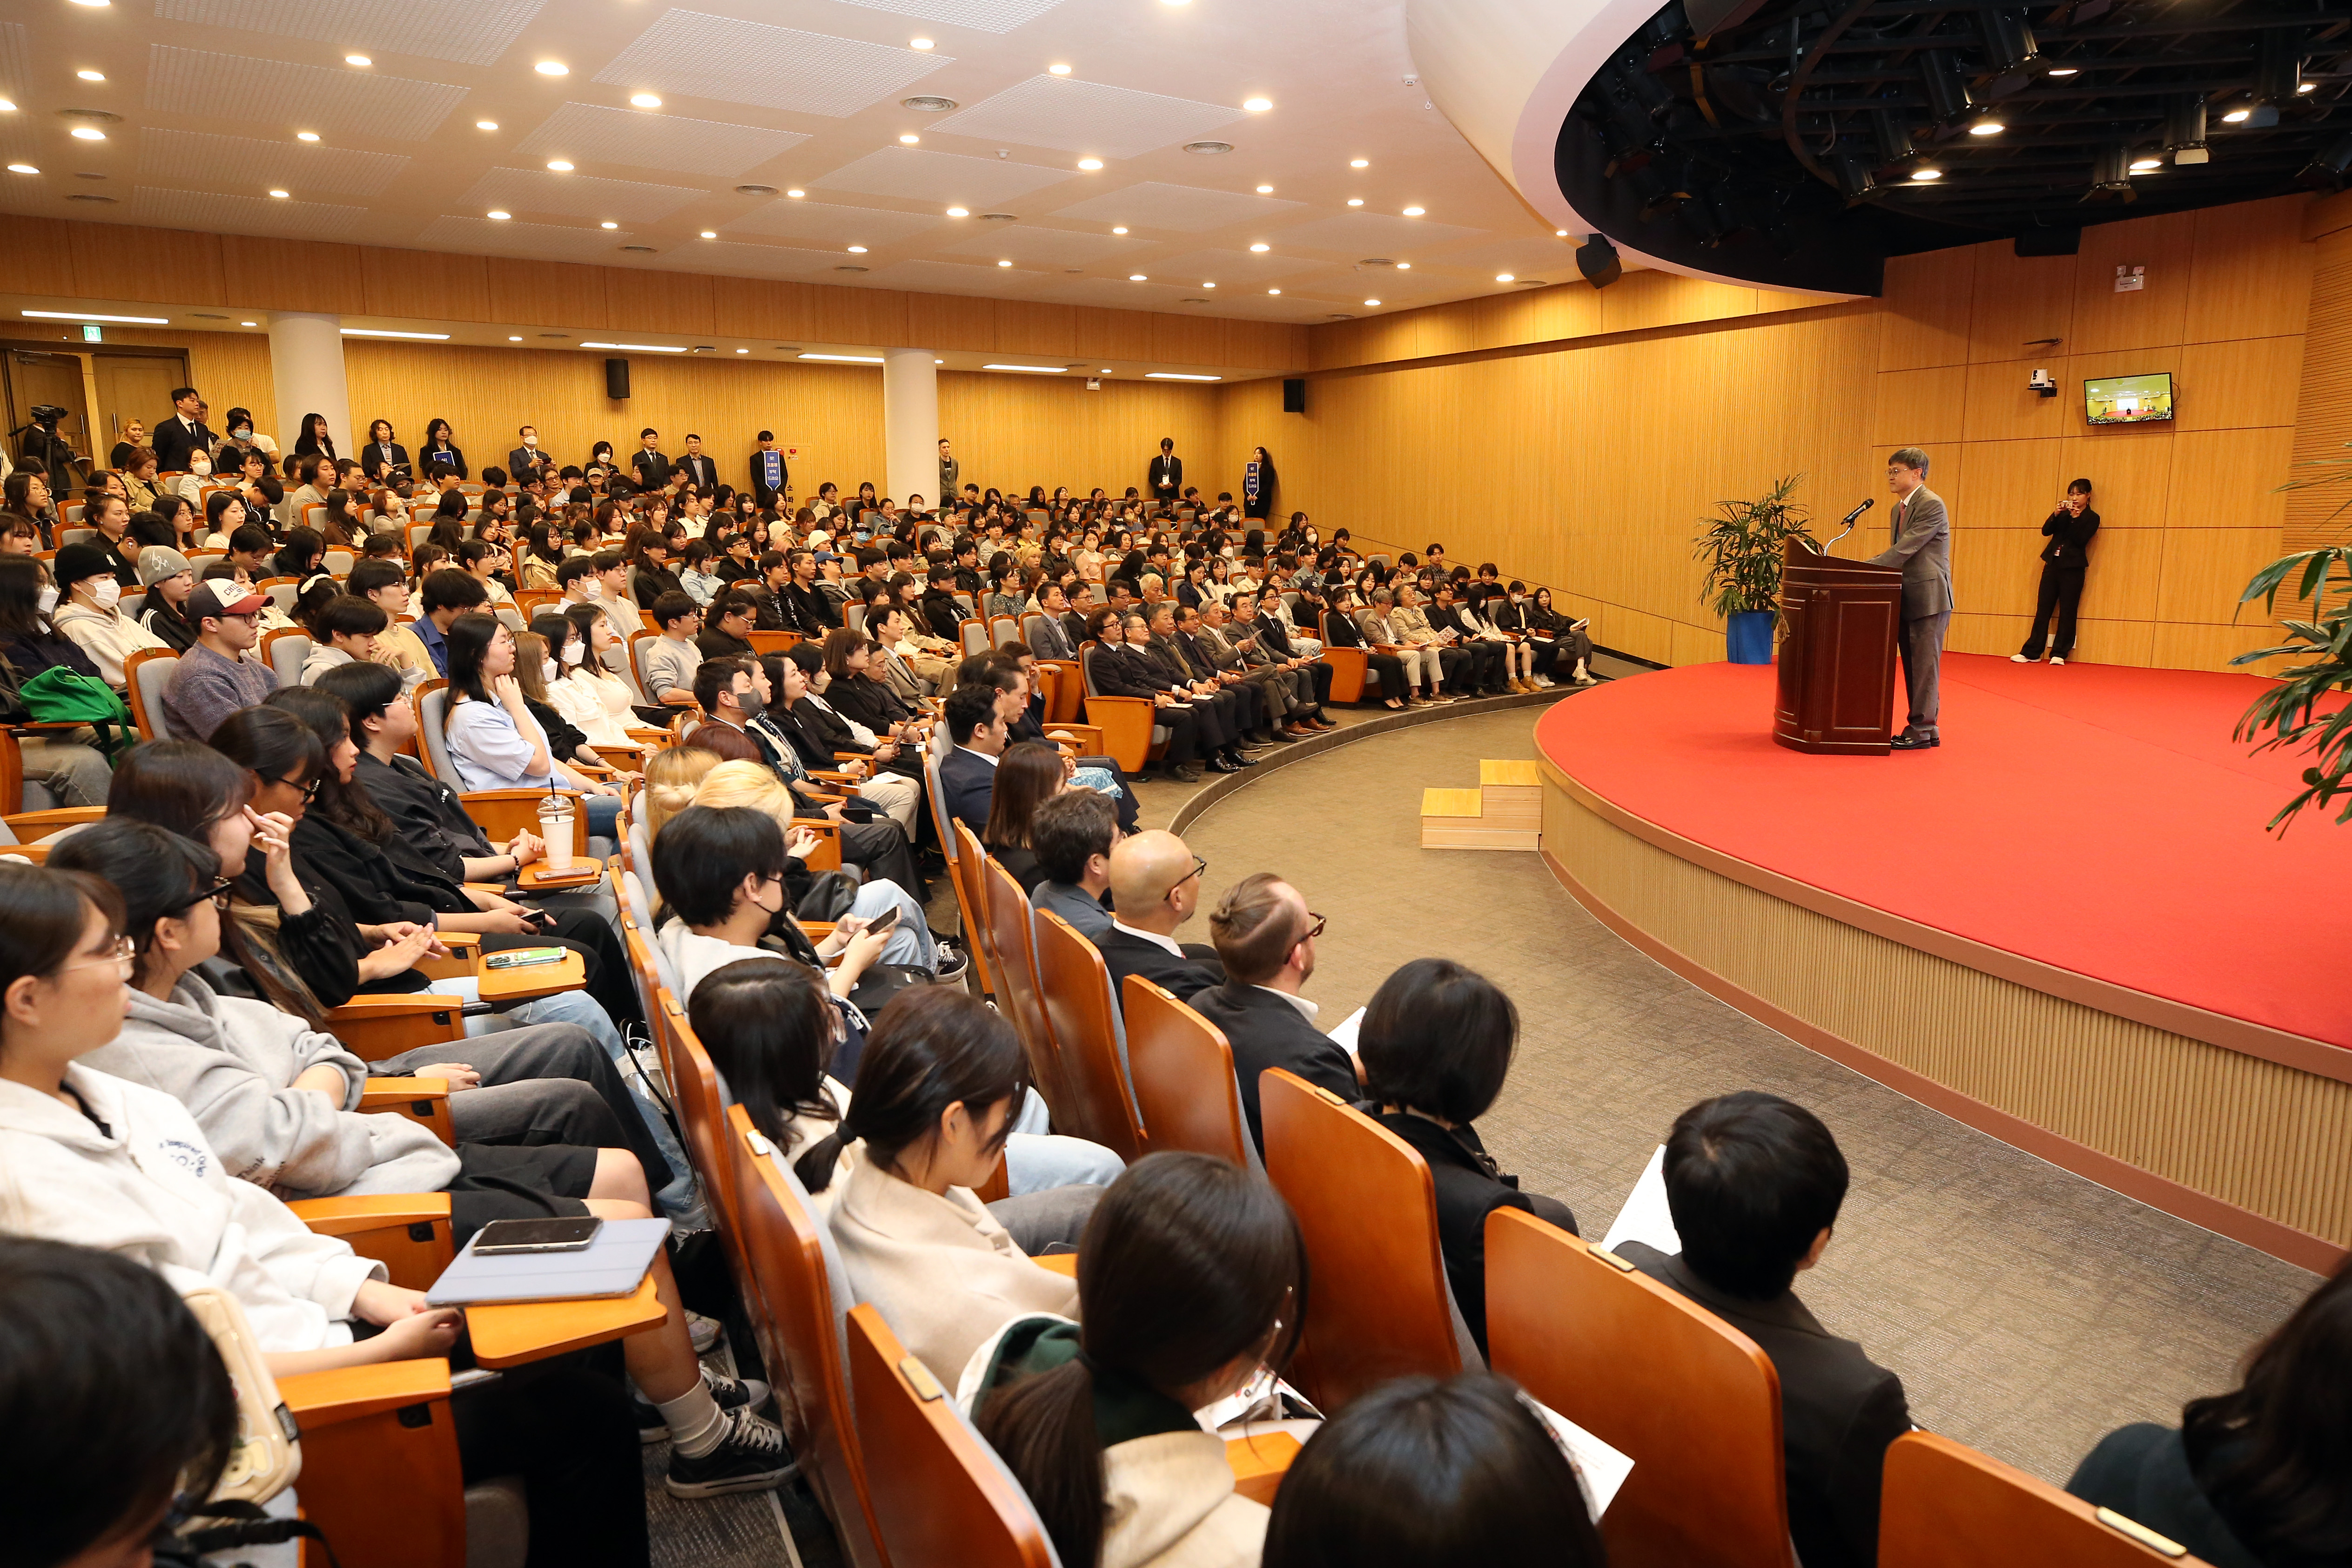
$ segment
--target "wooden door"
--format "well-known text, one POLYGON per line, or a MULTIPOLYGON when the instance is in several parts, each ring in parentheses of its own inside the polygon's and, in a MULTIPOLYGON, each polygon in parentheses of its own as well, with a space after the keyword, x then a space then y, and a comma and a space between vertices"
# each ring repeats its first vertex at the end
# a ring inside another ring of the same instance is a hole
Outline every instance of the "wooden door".
POLYGON ((150 434, 174 413, 171 392, 190 383, 185 355, 99 353, 91 356, 99 400, 96 460, 104 463, 128 424, 137 419, 150 434))

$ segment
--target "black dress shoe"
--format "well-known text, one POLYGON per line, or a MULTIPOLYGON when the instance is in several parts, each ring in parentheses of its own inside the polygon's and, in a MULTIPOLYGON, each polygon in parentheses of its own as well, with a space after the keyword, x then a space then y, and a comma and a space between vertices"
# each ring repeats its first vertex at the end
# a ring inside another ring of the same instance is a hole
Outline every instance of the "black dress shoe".
POLYGON ((1237 747, 1229 748, 1222 754, 1223 759, 1239 768, 1247 768, 1258 765, 1257 761, 1247 756, 1237 747))
POLYGON ((1199 784, 1202 776, 1198 771, 1187 765, 1177 764, 1164 767, 1162 771, 1163 776, 1167 781, 1188 784, 1199 784))
POLYGON ((1227 774, 1241 772, 1240 767, 1220 756, 1213 756, 1206 760, 1204 765, 1207 771, 1227 774))
POLYGON ((1917 736, 1907 732, 1892 738, 1889 749, 1895 751, 1912 751, 1936 748, 1940 745, 1940 735, 1917 736))

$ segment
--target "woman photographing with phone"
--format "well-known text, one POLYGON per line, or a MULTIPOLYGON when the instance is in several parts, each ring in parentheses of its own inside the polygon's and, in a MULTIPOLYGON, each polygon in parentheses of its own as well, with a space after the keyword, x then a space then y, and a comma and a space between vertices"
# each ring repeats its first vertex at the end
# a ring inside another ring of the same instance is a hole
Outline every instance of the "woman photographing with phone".
POLYGON ((2063 666, 2073 652, 2078 607, 2087 574, 2089 543, 2100 526, 2099 514, 2091 508, 2092 484, 2088 479, 2076 479, 2070 483, 2060 503, 2042 526, 2041 533, 2049 540, 2039 556, 2042 563, 2034 618, 2027 640, 2011 662, 2031 663, 2042 658, 2053 610, 2056 615, 2055 636, 2047 642, 2051 666, 2063 666))

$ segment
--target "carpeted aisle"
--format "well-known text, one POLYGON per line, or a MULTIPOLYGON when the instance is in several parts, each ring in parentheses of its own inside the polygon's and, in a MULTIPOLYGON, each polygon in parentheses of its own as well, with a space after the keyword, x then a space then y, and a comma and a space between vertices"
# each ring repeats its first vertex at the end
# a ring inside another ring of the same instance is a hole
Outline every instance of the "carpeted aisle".
POLYGON ((2343 1047, 2352 1047, 2352 977, 2333 910, 2352 876, 2352 836, 2311 812, 2282 840, 2264 826, 2296 789, 2300 762, 2275 752, 2250 757, 2231 729, 2264 683, 2252 677, 2082 665, 2055 668, 1957 654, 1945 659, 1943 746, 1928 752, 1867 758, 1808 756, 1770 742, 1774 669, 1710 663, 1618 682, 1547 711, 1536 729, 1542 750, 1580 783, 1628 813, 1738 858, 1895 915, 2115 984, 2343 1047))

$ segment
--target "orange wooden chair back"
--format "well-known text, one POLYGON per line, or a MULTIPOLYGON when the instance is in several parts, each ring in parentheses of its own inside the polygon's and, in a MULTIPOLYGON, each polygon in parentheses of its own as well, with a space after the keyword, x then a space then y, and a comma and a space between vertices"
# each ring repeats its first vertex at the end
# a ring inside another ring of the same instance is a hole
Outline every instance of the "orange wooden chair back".
POLYGON ((860 1445, 849 1402, 845 1347, 836 1313, 847 1305, 835 1300, 820 1236, 820 1225, 766 1152, 772 1147, 752 1129, 748 1111, 740 1105, 729 1110, 729 1161, 738 1194, 743 1252, 763 1358, 798 1425, 792 1434, 795 1452, 854 1568, 879 1568, 882 1563, 860 1445))
POLYGON ((875 1307, 866 1303, 850 1311, 848 1327, 850 1383, 861 1447, 889 1460, 875 1466, 867 1477, 874 1514, 891 1568, 1047 1568, 1057 1560, 1026 1493, 956 1407, 951 1392, 898 1342, 875 1307))
POLYGON ((1002 998, 1003 994, 997 970, 997 958, 991 942, 985 911, 985 885, 980 869, 987 857, 983 846, 966 823, 952 818, 950 825, 955 839, 954 853, 950 868, 957 896, 962 929, 972 965, 978 972, 983 993, 1002 998))
POLYGON ((666 986, 657 990, 658 1020, 655 1026, 667 1035, 668 1080, 688 1152, 714 1203, 718 1225, 723 1237, 732 1237, 736 1232, 736 1201, 731 1167, 723 1152, 724 1110, 715 1068, 692 1028, 684 1006, 666 986))
POLYGON ((1886 1454, 1883 1482, 1879 1556, 1880 1568, 1973 1568, 1994 1563, 2004 1568, 2150 1568, 2158 1563, 2198 1565, 2203 1560, 2169 1554, 2106 1521, 2118 1517, 1940 1435, 1916 1430, 1897 1439, 1886 1454))
POLYGON ((1384 1381, 1409 1374, 1453 1375, 1463 1364, 1438 1240, 1432 1175, 1420 1154, 1402 1140, 1330 1093, 1276 1068, 1261 1074, 1261 1101, 1266 1173, 1296 1213, 1307 1247, 1313 1288, 1305 1321, 1302 1351, 1307 1392, 1328 1413, 1384 1381))
POLYGON ((1072 1125, 1073 1110, 1037 982, 1031 904, 1016 879, 993 858, 984 858, 978 863, 983 898, 983 926, 992 949, 999 1004, 1009 1016, 1023 1044, 1034 1081, 1057 1125, 1072 1125))
POLYGON ((1033 926, 1039 987, 1075 1121, 1068 1131, 1109 1147, 1130 1164, 1145 1152, 1146 1133, 1133 1108, 1120 1057, 1108 970, 1096 947, 1051 910, 1036 910, 1033 926))
POLYGON ((1252 1164, 1246 1125, 1239 1101, 1230 1045, 1220 1030, 1163 988, 1139 974, 1127 976, 1123 984, 1123 1016, 1129 1047, 1129 1068, 1140 1118, 1152 1150, 1189 1151, 1213 1155, 1246 1168, 1252 1164))
POLYGON ((1793 1568, 1784 1486, 1780 1393, 1775 1369, 1756 1343, 1702 1308, 1571 1236, 1517 1210, 1497 1210, 1486 1225, 1487 1327, 1491 1365, 1538 1399, 1633 1458, 1633 1473, 1600 1523, 1614 1568, 1793 1568))

